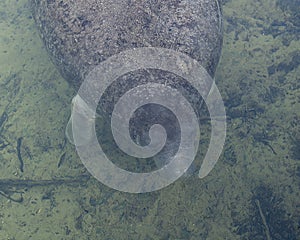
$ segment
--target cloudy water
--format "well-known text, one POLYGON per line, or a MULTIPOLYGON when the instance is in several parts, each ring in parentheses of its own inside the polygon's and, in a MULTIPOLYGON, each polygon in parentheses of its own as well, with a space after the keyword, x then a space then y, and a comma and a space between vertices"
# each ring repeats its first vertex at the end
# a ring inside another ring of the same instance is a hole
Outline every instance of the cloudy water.
MULTIPOLYGON (((146 133, 137 128, 127 132, 135 144, 129 145, 124 133, 122 122, 124 116, 116 114, 116 124, 113 133, 110 127, 111 121, 102 116, 99 110, 95 115, 88 106, 76 98, 77 90, 62 77, 45 47, 33 16, 31 7, 27 0, 0 0, 0 240, 47 239, 117 239, 153 239, 214 240, 218 239, 295 240, 300 236, 300 74, 300 9, 298 0, 223 0, 223 40, 222 53, 214 78, 218 92, 209 91, 206 108, 198 94, 192 97, 189 91, 182 93, 194 107, 202 106, 195 116, 199 121, 199 132, 192 121, 182 125, 189 113, 189 107, 183 107, 180 117, 173 113, 152 106, 145 107, 141 112, 162 112, 168 115, 162 120, 156 116, 144 117, 146 133), (94 161, 86 163, 81 154, 93 155, 94 145, 89 144, 94 137, 101 143, 103 151, 117 167, 131 173, 149 173, 165 168, 167 175, 151 175, 147 180, 141 177, 138 181, 124 182, 124 176, 131 180, 131 175, 121 176, 94 161), (222 99, 226 113, 226 138, 224 146, 211 152, 212 156, 220 156, 217 160, 204 163, 211 139, 216 138, 214 143, 223 143, 223 124, 215 128, 215 124, 225 122, 222 114, 216 118, 209 116, 216 96, 222 99), (154 147, 147 154, 163 151, 157 157, 142 158, 135 152, 152 143, 154 147), (69 121, 74 103, 81 121, 87 125, 85 132, 75 120, 73 130, 69 121), (169 165, 174 156, 187 161, 182 164, 169 165), (107 174, 108 182, 96 180, 95 175, 107 174), (164 140, 165 133, 169 134, 164 149, 156 139, 164 140), (167 128, 152 128, 153 122, 165 124, 167 128), (115 141, 112 137, 121 132, 121 141, 115 141), (178 136, 186 140, 182 146, 177 138, 178 136), (184 155, 176 155, 181 145, 184 155), (124 152, 128 151, 134 154, 130 157, 124 152), (76 136, 81 140, 76 147, 76 136), (170 171, 163 166, 173 166, 170 171), (214 128, 217 133, 211 137, 214 128), (97 133, 93 135, 94 125, 97 133)), ((180 55, 181 62, 170 53, 170 69, 177 73, 198 65, 180 55), (175 64, 179 64, 178 72, 175 64)), ((157 76, 154 69, 142 72, 145 79, 157 76)), ((159 79, 161 84, 172 88, 170 74, 168 79, 159 79)), ((140 52, 131 52, 128 58, 139 56, 140 52)), ((187 81, 197 89, 189 79, 177 89, 184 89, 187 81)), ((147 64, 156 56, 148 53, 147 64)), ((175 102, 164 100, 165 105, 171 106, 175 102)), ((164 60, 157 67, 164 68, 164 60)), ((61 1, 62 5, 71 1, 61 1)), ((134 105, 138 100, 128 104, 134 105)), ((41 1, 51 3, 57 1, 41 1)))

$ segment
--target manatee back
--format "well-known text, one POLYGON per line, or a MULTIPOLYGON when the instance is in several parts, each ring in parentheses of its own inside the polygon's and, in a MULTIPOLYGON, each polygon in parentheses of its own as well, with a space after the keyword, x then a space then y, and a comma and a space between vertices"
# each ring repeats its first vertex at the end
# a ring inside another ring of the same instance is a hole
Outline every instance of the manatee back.
POLYGON ((221 14, 219 0, 166 0, 162 1, 144 0, 56 0, 31 0, 33 14, 45 45, 55 64, 65 79, 78 89, 82 82, 85 75, 95 66, 109 57, 122 51, 129 49, 141 47, 159 47, 172 49, 182 52, 199 61, 213 77, 219 59, 222 43, 222 33, 221 14))
MULTIPOLYGON (((41 34, 41 36, 52 59, 63 76, 77 91, 87 74, 96 66, 110 57, 125 50, 143 47, 152 47, 170 49, 183 53, 196 60, 213 76, 219 59, 222 45, 222 26, 220 6, 218 0, 83 0, 31 0, 34 16, 41 34)), ((111 132, 105 130, 110 128, 110 117, 117 102, 127 91, 139 85, 151 82, 163 84, 179 90, 190 102, 198 117, 202 101, 201 97, 185 79, 173 73, 156 69, 140 69, 134 72, 129 72, 112 83, 107 89, 97 111, 103 118, 103 133, 100 133, 102 139, 108 134, 111 140, 111 132)), ((182 133, 178 120, 173 113, 157 105, 145 105, 133 114, 130 130, 131 137, 139 145, 149 145, 149 127, 155 124, 160 124, 165 128, 167 135, 166 144, 159 154, 152 158, 158 168, 168 163, 178 150, 182 133)), ((81 91, 83 99, 88 105, 98 104, 98 98, 92 94, 94 86, 105 85, 103 79, 95 78, 87 89, 81 91)), ((174 106, 180 106, 180 99, 172 99, 174 106)), ((204 89, 210 90, 212 82, 205 84, 204 89)), ((149 97, 142 95, 145 100, 149 97)), ((131 107, 132 104, 126 104, 131 107)))

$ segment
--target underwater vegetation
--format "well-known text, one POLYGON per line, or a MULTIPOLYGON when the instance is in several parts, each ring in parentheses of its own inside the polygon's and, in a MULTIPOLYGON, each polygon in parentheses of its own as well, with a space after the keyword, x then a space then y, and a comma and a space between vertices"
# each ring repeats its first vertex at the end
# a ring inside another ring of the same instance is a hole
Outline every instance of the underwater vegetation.
POLYGON ((291 136, 291 142, 292 144, 291 143, 290 153, 291 157, 296 160, 300 160, 300 134, 296 134, 295 136, 291 136))
MULTIPOLYGON (((300 14, 299 11, 300 9, 299 0, 277 0, 275 4, 283 10, 287 10, 287 9, 291 11, 295 14, 300 14)), ((298 23, 299 25, 299 20, 298 23)))
POLYGON ((236 233, 241 236, 241 239, 270 240, 297 240, 297 227, 299 229, 299 223, 300 219, 298 219, 298 226, 294 226, 294 221, 290 218, 291 214, 286 211, 283 206, 283 199, 273 192, 273 190, 269 187, 264 185, 260 185, 254 189, 252 198, 251 199, 251 210, 250 214, 247 219, 241 222, 237 220, 234 227, 236 227, 236 233))
MULTIPOLYGON (((289 131, 288 129, 289 141, 290 139, 289 146, 289 155, 292 159, 300 161, 300 119, 298 116, 294 116, 293 120, 291 121, 289 131)), ((300 97, 299 96, 298 101, 300 101, 300 97)))
POLYGON ((224 161, 225 163, 231 165, 229 166, 234 166, 237 162, 237 157, 234 149, 233 146, 230 146, 224 150, 224 161))
POLYGON ((274 20, 270 26, 267 31, 275 37, 280 36, 278 35, 283 36, 283 41, 284 45, 288 46, 292 40, 299 40, 300 22, 299 20, 300 16, 300 7, 299 0, 277 0, 276 2, 276 6, 286 13, 286 18, 284 21, 280 21, 274 20))
POLYGON ((297 68, 300 64, 300 51, 293 51, 295 52, 291 53, 291 60, 289 61, 285 61, 278 64, 274 64, 268 67, 268 72, 269 76, 273 75, 275 72, 280 71, 284 72, 285 74, 290 72, 297 68))
POLYGON ((293 144, 291 148, 291 157, 296 160, 300 160, 300 138, 296 138, 298 139, 293 140, 293 144))

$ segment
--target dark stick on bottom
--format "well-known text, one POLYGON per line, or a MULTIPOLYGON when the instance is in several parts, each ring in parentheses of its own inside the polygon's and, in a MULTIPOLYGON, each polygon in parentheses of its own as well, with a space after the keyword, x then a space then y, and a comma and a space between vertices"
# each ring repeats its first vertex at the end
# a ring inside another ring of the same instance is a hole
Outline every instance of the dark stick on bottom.
POLYGON ((23 172, 24 170, 24 164, 21 154, 21 148, 22 140, 23 138, 21 137, 17 139, 17 154, 20 164, 20 171, 23 172))

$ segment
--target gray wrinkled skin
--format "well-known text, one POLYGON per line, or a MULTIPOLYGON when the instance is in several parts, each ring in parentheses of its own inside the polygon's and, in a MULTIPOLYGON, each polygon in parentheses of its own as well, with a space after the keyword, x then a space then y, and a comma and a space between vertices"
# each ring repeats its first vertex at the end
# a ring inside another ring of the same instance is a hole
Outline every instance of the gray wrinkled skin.
MULTIPOLYGON (((222 25, 220 5, 220 0, 90 0, 31 0, 33 14, 45 45, 53 61, 63 76, 77 91, 86 75, 97 65, 111 56, 132 48, 145 47, 156 47, 167 48, 184 53, 198 61, 213 78, 219 60, 222 44, 222 25)), ((114 105, 123 94, 133 87, 142 83, 153 82, 163 83, 180 90, 185 97, 189 100, 199 117, 201 98, 185 81, 176 75, 158 70, 148 69, 126 74, 108 89, 105 98, 100 103, 102 115, 110 116, 114 105)), ((156 106, 147 106, 136 113, 133 119, 134 127, 131 131, 132 138, 141 145, 147 144, 149 140, 147 133, 152 123, 159 123, 164 126, 168 134, 167 144, 157 158, 156 164, 159 168, 168 161, 169 157, 175 154, 180 136, 180 128, 176 119, 171 113, 156 106)), ((91 99, 84 99, 87 103, 96 101, 91 95, 91 99)))

